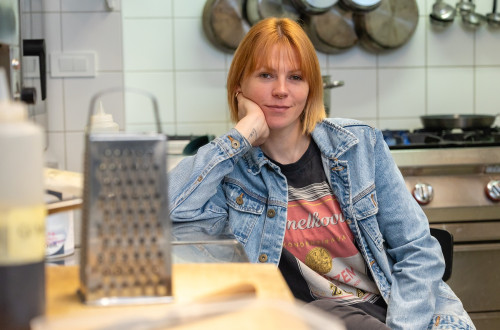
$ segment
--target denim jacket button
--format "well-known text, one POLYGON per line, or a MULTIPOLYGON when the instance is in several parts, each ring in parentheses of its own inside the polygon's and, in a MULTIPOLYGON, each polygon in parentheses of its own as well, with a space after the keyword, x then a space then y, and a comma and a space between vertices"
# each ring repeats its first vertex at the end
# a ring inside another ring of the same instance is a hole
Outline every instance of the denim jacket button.
POLYGON ((267 215, 269 218, 273 218, 276 214, 275 210, 274 209, 270 209, 267 211, 267 215))
POLYGON ((267 262, 268 258, 267 254, 260 254, 259 257, 259 262, 263 263, 266 262, 267 262))
POLYGON ((231 141, 231 145, 233 149, 237 149, 241 146, 240 145, 239 141, 235 139, 231 136, 228 136, 229 140, 231 141))
POLYGON ((236 198, 236 202, 238 205, 242 205, 243 203, 243 194, 242 194, 236 198))

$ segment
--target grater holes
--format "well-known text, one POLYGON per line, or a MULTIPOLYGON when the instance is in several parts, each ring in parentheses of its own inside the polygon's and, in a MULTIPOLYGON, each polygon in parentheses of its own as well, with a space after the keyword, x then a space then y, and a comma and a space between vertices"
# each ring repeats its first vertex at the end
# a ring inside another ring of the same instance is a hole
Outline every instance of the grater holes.
POLYGON ((117 266, 118 267, 114 267, 113 270, 112 274, 115 276, 120 276, 122 275, 122 271, 121 267, 117 266))
POLYGON ((109 171, 113 172, 117 170, 117 166, 116 163, 112 162, 111 162, 108 167, 109 171))
POLYGON ((110 269, 107 267, 103 267, 102 272, 103 275, 105 276, 109 276, 111 273, 110 269))
POLYGON ((99 255, 99 262, 95 256, 89 259, 92 272, 91 281, 103 282, 102 289, 97 289, 94 285, 91 293, 101 297, 105 294, 122 295, 148 295, 169 294, 168 284, 161 280, 159 269, 164 267, 162 260, 163 253, 158 253, 157 244, 162 241, 158 224, 158 214, 163 214, 163 206, 161 194, 163 190, 161 177, 164 177, 163 168, 163 148, 154 148, 141 141, 113 141, 113 145, 108 147, 109 142, 93 145, 100 162, 91 164, 96 181, 95 192, 97 210, 91 208, 94 219, 90 226, 92 232, 98 231, 97 243, 93 239, 88 243, 95 251, 90 251, 93 256, 99 255))

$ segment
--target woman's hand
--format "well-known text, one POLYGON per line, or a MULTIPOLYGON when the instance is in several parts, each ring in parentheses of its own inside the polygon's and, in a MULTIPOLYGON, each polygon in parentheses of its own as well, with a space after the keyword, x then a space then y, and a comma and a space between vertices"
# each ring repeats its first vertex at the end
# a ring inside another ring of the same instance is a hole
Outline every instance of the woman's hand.
POLYGON ((269 128, 266 121, 265 116, 261 108, 254 102, 244 96, 239 90, 235 96, 238 102, 238 114, 239 120, 235 127, 251 144, 253 146, 258 146, 263 144, 269 136, 269 128))

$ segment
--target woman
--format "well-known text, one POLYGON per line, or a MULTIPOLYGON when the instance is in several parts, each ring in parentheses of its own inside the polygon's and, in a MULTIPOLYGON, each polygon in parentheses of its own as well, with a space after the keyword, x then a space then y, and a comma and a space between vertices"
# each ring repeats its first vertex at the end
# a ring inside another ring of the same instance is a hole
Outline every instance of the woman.
POLYGON ((241 242, 251 262, 272 263, 278 265, 296 297, 342 317, 349 328, 421 329, 446 327, 475 329, 460 301, 443 281, 444 263, 439 244, 430 234, 427 218, 408 192, 401 176, 379 131, 358 121, 343 119, 326 119, 323 103, 321 74, 315 50, 300 25, 289 19, 270 18, 261 21, 252 27, 236 51, 228 76, 227 89, 231 115, 236 124, 233 129, 199 149, 197 155, 184 159, 170 174, 171 220, 178 225, 190 224, 190 230, 199 230, 213 235, 229 231, 241 242))

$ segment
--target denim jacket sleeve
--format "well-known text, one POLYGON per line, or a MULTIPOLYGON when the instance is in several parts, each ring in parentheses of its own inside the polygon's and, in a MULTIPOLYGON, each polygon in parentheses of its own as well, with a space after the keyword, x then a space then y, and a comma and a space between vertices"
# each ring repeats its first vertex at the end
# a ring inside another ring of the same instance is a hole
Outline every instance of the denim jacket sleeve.
POLYGON ((225 227, 227 220, 227 205, 221 183, 226 175, 234 170, 234 166, 251 147, 249 143, 234 127, 228 133, 217 138, 199 149, 196 155, 185 158, 173 169, 169 173, 169 187, 170 217, 173 223, 190 221, 193 229, 198 228, 211 235, 219 234, 225 227))
POLYGON ((404 180, 392 157, 380 131, 376 130, 374 146, 375 172, 375 182, 379 211, 377 215, 377 219, 384 241, 386 252, 394 262, 391 273, 391 284, 390 297, 388 303, 387 325, 393 329, 426 329, 434 313, 439 287, 444 270, 444 261, 439 244, 430 234, 428 221, 423 211, 406 187, 404 180))

